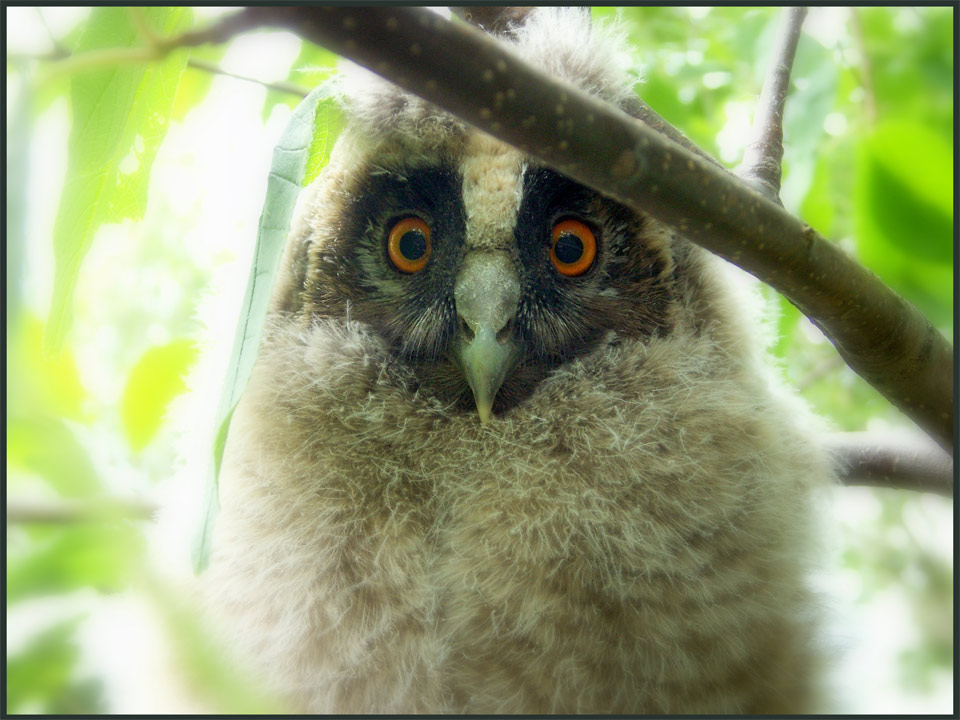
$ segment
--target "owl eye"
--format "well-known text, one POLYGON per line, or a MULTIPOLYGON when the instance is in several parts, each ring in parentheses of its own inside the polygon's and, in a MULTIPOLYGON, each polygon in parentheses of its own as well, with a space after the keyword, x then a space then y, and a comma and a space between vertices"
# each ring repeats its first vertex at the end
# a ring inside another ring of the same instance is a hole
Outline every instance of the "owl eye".
POLYGON ((595 235, 587 225, 578 220, 568 219, 557 223, 553 229, 553 238, 550 253, 551 260, 558 271, 565 276, 572 277, 582 275, 591 267, 596 257, 597 248, 595 235))
POLYGON ((417 217, 407 217, 396 222, 389 231, 387 243, 387 249, 390 260, 397 269, 405 273, 416 273, 425 267, 431 254, 430 229, 426 222, 417 217))

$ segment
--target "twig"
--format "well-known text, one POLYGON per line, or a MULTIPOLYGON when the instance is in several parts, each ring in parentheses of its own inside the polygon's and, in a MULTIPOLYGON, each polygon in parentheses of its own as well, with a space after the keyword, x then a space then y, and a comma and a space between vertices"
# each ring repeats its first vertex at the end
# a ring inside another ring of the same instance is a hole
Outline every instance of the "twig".
POLYGON ((949 497, 954 496, 953 459, 925 437, 900 434, 863 433, 838 433, 824 438, 824 445, 837 459, 842 483, 849 485, 865 485, 896 488, 935 493, 949 497))
POLYGON ((31 500, 7 498, 6 523, 57 524, 91 523, 122 519, 127 520, 150 520, 159 508, 156 504, 147 500, 110 498, 104 499, 70 499, 60 498, 49 500, 31 500))
POLYGON ((263 24, 252 20, 244 11, 225 16, 205 28, 185 32, 181 34, 159 39, 158 44, 166 51, 186 47, 193 47, 198 45, 223 43, 237 35, 260 27, 263 24))
MULTIPOLYGON (((214 63, 200 59, 190 57, 186 64, 195 69, 254 83, 279 92, 289 93, 303 98, 309 93, 309 89, 295 84, 282 81, 273 82, 263 81, 253 77, 233 73, 225 70, 214 63)), ((129 11, 139 33, 148 46, 158 52, 165 54, 177 47, 183 47, 181 43, 194 42, 196 38, 195 34, 191 35, 192 40, 186 41, 183 36, 170 40, 166 40, 157 35, 150 26, 143 9, 139 7, 130 7, 129 11)), ((213 30, 214 35, 221 31, 213 30)), ((206 32, 210 34, 209 28, 206 32)))
POLYGON ((60 58, 67 57, 70 53, 69 49, 54 35, 40 7, 35 7, 34 9, 50 40, 53 48, 50 55, 56 58, 60 58))
POLYGON ((784 294, 828 336, 848 364, 952 453, 953 419, 953 355, 949 343, 914 306, 908 304, 849 256, 805 224, 735 178, 611 106, 528 65, 484 33, 443 19, 428 10, 401 6, 355 8, 342 6, 306 7, 255 6, 240 13, 247 23, 283 27, 345 56, 594 189, 638 211, 646 212, 695 242, 738 265, 784 294), (430 36, 431 53, 413 52, 421 49, 425 34, 430 36))
POLYGON ((783 8, 781 15, 773 52, 758 102, 751 134, 751 141, 745 149, 743 160, 736 174, 771 200, 782 205, 779 197, 782 170, 783 142, 782 122, 786 97, 788 93, 791 73, 802 25, 808 11, 805 7, 783 8))
POLYGON ((160 38, 150 25, 145 13, 142 7, 129 7, 128 11, 140 37, 151 47, 157 47, 160 42, 160 38))
POLYGON ((309 89, 296 84, 284 81, 270 82, 264 81, 251 77, 230 72, 225 70, 212 62, 194 58, 189 58, 187 64, 191 67, 195 69, 258 84, 270 89, 303 97, 309 94, 309 89))
POLYGON ((93 50, 71 55, 50 64, 43 72, 42 82, 62 74, 72 74, 102 67, 133 63, 146 63, 162 59, 166 52, 157 48, 144 46, 133 48, 108 48, 93 50))
MULTIPOLYGON (((58 60, 45 69, 44 79, 66 73, 73 73, 110 65, 150 62, 163 59, 167 54, 177 49, 224 42, 233 36, 259 27, 259 23, 253 22, 241 12, 227 16, 207 27, 168 37, 159 37, 150 29, 142 15, 139 16, 138 28, 149 44, 143 47, 129 48, 108 48, 73 54, 58 60)), ((138 15, 135 11, 132 16, 137 23, 138 15)))
POLYGON ((953 358, 951 346, 920 313, 832 243, 721 168, 611 106, 528 65, 483 33, 448 21, 427 10, 399 6, 362 8, 256 6, 226 17, 210 27, 161 40, 160 51, 224 40, 258 26, 279 26, 328 47, 598 191, 675 228, 679 233, 739 266, 784 294, 828 336, 846 363, 952 453, 953 423, 953 358), (420 52, 424 32, 431 35, 431 53, 420 52))

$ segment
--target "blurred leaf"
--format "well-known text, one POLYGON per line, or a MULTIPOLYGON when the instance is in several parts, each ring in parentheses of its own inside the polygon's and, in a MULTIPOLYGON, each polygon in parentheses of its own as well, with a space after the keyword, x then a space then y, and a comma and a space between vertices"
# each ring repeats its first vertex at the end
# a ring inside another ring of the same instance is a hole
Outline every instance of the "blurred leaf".
POLYGON ((24 651, 8 657, 6 669, 6 713, 12 714, 41 712, 45 714, 68 715, 93 714, 105 712, 100 696, 100 685, 94 682, 77 682, 76 677, 80 654, 74 640, 75 632, 82 617, 76 617, 59 623, 47 629, 31 640, 24 651))
POLYGON ((783 358, 792 346, 793 340, 792 336, 798 324, 803 318, 802 313, 784 297, 778 294, 776 296, 779 313, 777 320, 777 339, 770 351, 777 357, 783 358))
MULTIPOLYGON (((827 238, 835 237, 834 221, 837 214, 836 200, 832 193, 833 189, 834 168, 831 156, 818 153, 813 165, 813 174, 804 197, 800 206, 800 214, 805 221, 827 238)), ((792 174, 786 173, 786 181, 790 178, 792 174)))
POLYGON ((19 87, 12 109, 8 108, 7 143, 5 226, 6 234, 6 318, 15 330, 15 323, 21 318, 20 305, 25 266, 28 206, 30 199, 28 192, 30 169, 30 145, 31 107, 35 93, 25 72, 21 71, 19 87))
POLYGON ((162 424, 168 405, 172 399, 186 390, 183 377, 197 358, 197 349, 190 339, 180 339, 161 346, 148 349, 131 371, 123 394, 121 410, 124 430, 130 447, 136 451, 142 450, 154 436, 162 424))
POLYGON ((214 521, 217 511, 216 482, 232 413, 246 385, 255 364, 274 278, 290 227, 291 217, 298 197, 313 141, 317 103, 327 97, 329 88, 321 85, 309 94, 295 110, 274 151, 264 207, 261 215, 255 252, 216 420, 217 433, 215 444, 212 449, 213 465, 207 492, 208 503, 202 524, 195 540, 193 556, 195 571, 200 572, 208 563, 214 521))
MULTIPOLYGON (((71 322, 71 300, 80 264, 98 227, 103 223, 142 217, 146 204, 149 174, 154 156, 164 136, 188 53, 175 51, 162 61, 153 63, 124 63, 78 72, 71 78, 71 100, 72 118, 67 175, 54 229, 55 278, 47 340, 57 348, 71 322)), ((129 8, 98 7, 93 10, 77 49, 78 54, 104 48, 128 48, 143 45, 129 8)), ((166 35, 184 28, 190 21, 191 11, 185 7, 140 8, 146 20, 157 34, 166 35)))
POLYGON ((86 448, 79 442, 63 421, 58 418, 43 414, 28 416, 8 412, 6 429, 7 435, 7 469, 21 469, 40 476, 61 495, 67 497, 80 497, 92 495, 99 489, 100 483, 86 448))
MULTIPOLYGON (((35 88, 32 110, 34 117, 43 114, 56 99, 67 96, 70 89, 70 83, 68 75, 63 73, 45 74, 41 73, 35 88)), ((89 17, 90 8, 87 13, 87 17, 81 18, 59 42, 67 52, 73 52, 79 43, 84 31, 85 25, 89 17)))
POLYGON ((131 572, 141 560, 144 544, 142 533, 131 524, 120 522, 81 523, 37 529, 45 529, 26 553, 13 553, 8 557, 7 574, 7 602, 11 603, 25 598, 57 593, 64 593, 87 587, 109 592, 121 590, 128 582, 131 572))
POLYGON ((923 260, 939 263, 952 263, 952 213, 954 200, 952 150, 948 141, 917 122, 902 120, 885 122, 861 143, 855 198, 859 227, 869 238, 881 238, 888 243, 923 260))
MULTIPOLYGON (((211 86, 215 73, 200 68, 192 67, 188 64, 180 79, 171 113, 171 120, 182 121, 190 110, 200 104, 207 95, 211 86)), ((228 44, 217 44, 200 46, 190 50, 189 60, 203 61, 215 64, 221 60, 228 48, 228 44)))
POLYGON ((951 152, 948 144, 935 134, 914 123, 899 121, 884 124, 861 142, 858 150, 856 179, 853 190, 854 227, 859 258, 886 282, 913 302, 938 326, 947 327, 953 322, 953 194, 951 152))
MULTIPOLYGON (((322 82, 334 71, 339 57, 322 47, 308 41, 301 41, 301 46, 299 54, 292 64, 287 78, 287 82, 304 87, 308 92, 322 82)), ((268 88, 261 113, 261 118, 265 123, 277 104, 285 104, 293 110, 304 99, 288 92, 283 92, 268 88)))
POLYGON ((285 105, 293 110, 303 98, 292 93, 280 91, 273 88, 267 88, 263 105, 261 111, 261 118, 262 122, 266 123, 277 105, 285 105))
POLYGON ((790 93, 785 104, 783 123, 785 154, 785 170, 781 193, 782 203, 792 212, 796 212, 813 183, 818 163, 822 154, 818 149, 825 140, 824 121, 835 108, 837 95, 838 67, 830 51, 809 37, 802 36, 798 45, 790 93))
POLYGON ((83 402, 87 394, 81 382, 73 354, 65 347, 54 353, 43 353, 44 326, 42 322, 33 315, 23 315, 16 328, 16 334, 9 338, 7 375, 9 394, 8 398, 9 408, 17 412, 35 416, 44 415, 79 420, 87 419, 83 410, 83 402))
POLYGON ((862 7, 855 10, 861 20, 873 79, 873 88, 880 118, 907 117, 923 121, 927 126, 945 134, 952 133, 954 118, 953 60, 954 52, 954 9, 946 7, 862 7))
POLYGON ((336 69, 340 57, 323 47, 310 42, 303 42, 298 56, 292 65, 288 81, 313 89, 327 79, 336 69))

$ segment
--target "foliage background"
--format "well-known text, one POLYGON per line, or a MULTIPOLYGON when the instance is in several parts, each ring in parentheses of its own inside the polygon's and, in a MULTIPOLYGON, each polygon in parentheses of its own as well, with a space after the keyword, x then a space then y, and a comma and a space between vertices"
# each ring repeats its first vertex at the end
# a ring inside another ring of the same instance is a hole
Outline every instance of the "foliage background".
MULTIPOLYGON (((7 530, 7 712, 78 713, 116 710, 129 700, 135 658, 119 656, 117 638, 149 655, 159 633, 192 656, 191 672, 212 701, 237 711, 257 707, 211 654, 197 647, 191 619, 172 610, 146 615, 133 597, 166 609, 179 607, 144 573, 149 511, 177 466, 176 434, 166 416, 199 352, 201 335, 229 344, 234 329, 230 309, 245 281, 273 147, 300 95, 261 84, 280 81, 308 90, 329 74, 336 58, 283 32, 251 32, 221 46, 175 51, 162 61, 118 63, 107 58, 85 68, 46 55, 145 46, 151 38, 201 24, 228 9, 6 8, 7 18, 7 530), (227 308, 201 329, 196 308, 220 297, 227 308), (258 78, 250 83, 210 69, 258 78)), ((860 259, 950 336, 953 326, 953 68, 954 8, 814 8, 804 27, 785 118, 784 205, 860 259)), ((830 597, 832 644, 847 648, 834 674, 837 690, 852 713, 951 712, 953 661, 953 505, 945 498, 888 490, 846 487, 835 492, 826 521, 833 563, 820 580, 830 597)), ((650 106, 731 167, 739 161, 776 26, 776 10, 768 8, 594 8, 595 18, 619 15, 635 51, 621 61, 643 81, 638 90, 650 106)), ((778 314, 775 353, 786 377, 837 430, 909 429, 911 425, 843 364, 817 330, 774 292, 767 293, 778 314)))

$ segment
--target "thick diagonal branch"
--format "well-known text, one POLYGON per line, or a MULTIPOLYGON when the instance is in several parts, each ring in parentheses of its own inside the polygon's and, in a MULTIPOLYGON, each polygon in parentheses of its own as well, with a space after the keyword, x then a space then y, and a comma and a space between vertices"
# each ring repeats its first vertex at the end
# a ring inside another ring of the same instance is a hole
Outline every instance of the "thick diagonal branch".
POLYGON ((782 174, 783 138, 782 123, 786 97, 788 93, 791 73, 802 25, 807 13, 807 8, 783 8, 770 62, 757 106, 750 141, 745 149, 743 161, 737 171, 739 176, 771 200, 781 205, 779 194, 782 174))
MULTIPOLYGON (((506 34, 514 25, 522 24, 533 9, 528 7, 481 6, 477 7, 455 6, 450 8, 453 14, 492 35, 506 34)), ((668 122, 638 97, 634 96, 627 101, 625 109, 629 115, 642 121, 650 127, 665 135, 675 142, 717 166, 723 168, 722 164, 694 143, 679 130, 668 122)))
POLYGON ((751 188, 623 112, 528 65, 490 37, 470 27, 452 23, 427 10, 405 7, 259 7, 243 11, 251 23, 279 25, 345 56, 598 191, 638 211, 646 212, 776 288, 802 310, 830 339, 848 364, 952 453, 953 397, 952 348, 920 312, 886 287, 878 279, 818 233, 751 188))

